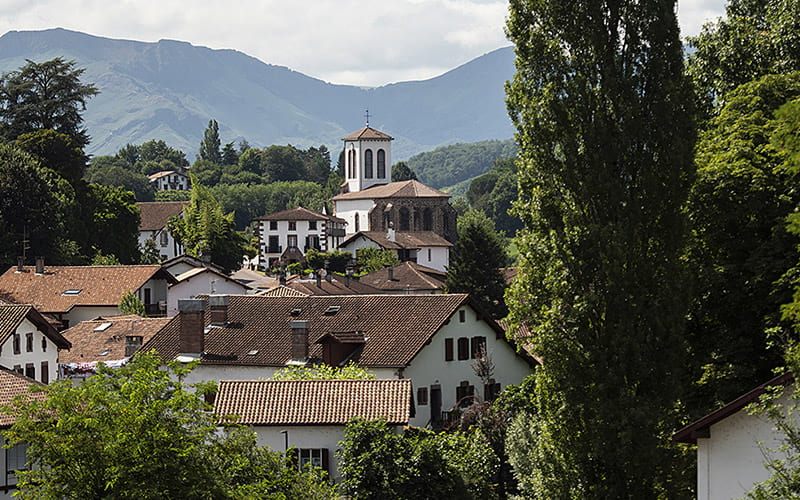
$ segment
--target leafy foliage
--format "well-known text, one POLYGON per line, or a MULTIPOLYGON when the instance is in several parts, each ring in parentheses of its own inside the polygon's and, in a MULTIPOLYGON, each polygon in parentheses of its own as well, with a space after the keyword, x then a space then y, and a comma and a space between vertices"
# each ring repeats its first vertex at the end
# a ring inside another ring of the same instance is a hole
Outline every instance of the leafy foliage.
POLYGON ((59 57, 39 64, 28 59, 26 64, 18 70, 5 74, 0 80, 0 134, 8 141, 16 139, 21 135, 41 129, 49 129, 70 137, 77 148, 81 149, 89 143, 89 137, 82 125, 82 114, 87 100, 98 93, 96 87, 80 83, 80 78, 85 69, 75 67, 75 61, 66 61, 59 57))
POLYGON ((391 169, 391 181, 396 182, 410 180, 416 180, 417 177, 414 171, 409 167, 407 162, 402 161, 393 165, 391 169))
POLYGON ((668 495, 671 453, 665 449, 680 385, 681 342, 685 313, 680 257, 685 223, 681 213, 691 177, 694 135, 689 84, 684 76, 674 0, 589 2, 512 0, 506 32, 515 45, 517 74, 507 87, 509 109, 521 148, 518 165, 520 194, 517 210, 526 226, 518 240, 521 268, 509 295, 514 323, 526 322, 532 332, 532 349, 546 361, 536 372, 535 421, 529 466, 533 498, 650 498, 668 495))
POLYGON ((395 252, 391 250, 382 250, 376 247, 365 247, 357 249, 356 254, 356 259, 360 274, 365 274, 399 264, 401 264, 395 252))
POLYGON ((336 367, 326 364, 321 364, 310 366, 289 366, 276 371, 271 378, 273 380, 369 380, 377 378, 372 373, 350 361, 347 365, 340 367, 336 367))
POLYGON ((216 164, 222 164, 221 157, 219 131, 218 123, 212 119, 209 122, 200 145, 199 154, 200 159, 216 164))
POLYGON ((164 367, 155 353, 136 355, 132 363, 112 370, 101 365, 98 374, 77 385, 68 380, 58 380, 43 389, 45 400, 17 400, 14 411, 20 417, 6 434, 10 444, 29 443, 28 458, 35 468, 19 473, 20 498, 332 498, 331 490, 313 474, 303 474, 276 454, 255 446, 254 435, 239 428, 220 433, 202 395, 211 387, 196 385, 193 391, 181 381, 191 368, 173 362, 164 367))
POLYGON ((334 250, 324 252, 311 248, 305 254, 307 267, 313 270, 326 269, 331 272, 336 272, 342 274, 346 272, 346 268, 352 257, 351 252, 334 250))
POLYGON ((121 314, 134 314, 142 317, 146 317, 146 312, 145 307, 141 299, 129 290, 127 290, 122 296, 120 300, 119 307, 121 314))
POLYGON ((444 286, 449 293, 469 293, 473 299, 477 301, 481 308, 496 318, 505 317, 508 311, 503 298, 506 285, 500 268, 505 265, 505 252, 502 239, 495 230, 493 222, 480 211, 470 210, 458 219, 458 238, 452 253, 444 286))
POLYGON ((512 204, 518 197, 516 167, 514 161, 510 159, 497 160, 489 172, 472 180, 466 193, 466 197, 471 207, 484 212, 495 224, 496 228, 508 237, 512 237, 522 226, 522 220, 510 213, 512 204))
POLYGON ((411 157, 407 162, 411 170, 415 172, 421 182, 436 188, 449 186, 485 173, 490 170, 495 161, 501 158, 513 158, 517 152, 517 147, 513 140, 500 141, 496 140, 491 140, 472 143, 461 143, 437 148, 433 151, 420 153, 411 157))

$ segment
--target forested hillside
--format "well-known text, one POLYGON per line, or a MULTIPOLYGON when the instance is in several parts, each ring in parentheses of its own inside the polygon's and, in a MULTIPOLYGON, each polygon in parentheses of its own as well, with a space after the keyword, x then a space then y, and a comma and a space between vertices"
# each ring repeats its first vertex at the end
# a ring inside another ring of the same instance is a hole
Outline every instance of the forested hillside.
POLYGON ((472 143, 461 143, 440 147, 432 151, 418 154, 408 159, 408 164, 417 175, 420 181, 433 187, 440 188, 451 186, 483 174, 489 171, 496 160, 514 157, 518 148, 512 139, 502 141, 498 140, 489 140, 472 143))

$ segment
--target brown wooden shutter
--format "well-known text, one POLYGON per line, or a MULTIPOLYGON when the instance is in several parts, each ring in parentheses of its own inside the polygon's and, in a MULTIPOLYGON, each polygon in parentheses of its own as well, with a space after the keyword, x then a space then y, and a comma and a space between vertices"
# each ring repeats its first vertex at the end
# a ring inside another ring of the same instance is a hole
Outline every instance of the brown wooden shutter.
POLYGON ((328 449, 324 447, 321 451, 322 469, 329 473, 330 472, 329 463, 328 449))
POLYGON ((451 338, 446 338, 445 341, 445 360, 447 361, 451 361, 454 359, 453 356, 453 339, 451 338))

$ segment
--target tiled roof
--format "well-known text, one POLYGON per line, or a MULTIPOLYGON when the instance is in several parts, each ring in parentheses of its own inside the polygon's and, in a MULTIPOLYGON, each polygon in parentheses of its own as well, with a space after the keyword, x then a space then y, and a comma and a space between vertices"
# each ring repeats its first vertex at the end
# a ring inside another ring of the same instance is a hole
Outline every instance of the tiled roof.
POLYGON ((18 273, 14 266, 0 276, 0 292, 18 303, 32 304, 42 313, 65 313, 75 306, 116 306, 124 292, 137 290, 153 277, 163 277, 171 282, 175 280, 158 265, 126 265, 124 266, 48 266, 42 275, 35 274, 35 267, 25 267, 23 272, 18 273), (69 290, 81 290, 76 295, 63 294, 69 290))
POLYGON ((255 220, 295 221, 299 220, 306 221, 330 221, 344 224, 347 222, 343 219, 328 215, 305 208, 300 207, 290 209, 281 211, 259 217, 255 220))
POLYGON ((169 322, 171 318, 144 318, 134 315, 123 316, 110 316, 95 320, 84 321, 64 331, 63 335, 72 343, 72 347, 67 351, 60 351, 58 355, 58 363, 75 363, 124 359, 125 355, 126 336, 143 336, 143 343, 148 341, 152 336, 169 322))
MULTIPOLYGON (((14 398, 21 395, 27 395, 32 399, 43 400, 45 396, 43 392, 31 392, 31 386, 36 386, 43 387, 44 385, 37 381, 16 372, 0 367, 0 406, 11 404, 14 398)), ((5 427, 10 427, 15 421, 15 417, 0 411, 0 426, 5 427)))
POLYGON ((395 232, 394 241, 390 241, 386 232, 378 231, 361 231, 348 237, 340 244, 340 248, 347 246, 350 242, 362 236, 374 242, 384 249, 418 249, 424 247, 451 247, 454 245, 439 235, 431 231, 423 231, 395 232))
POLYGON ((393 279, 389 281, 389 272, 388 268, 380 269, 359 277, 360 282, 382 290, 390 291, 405 290, 431 290, 442 289, 446 275, 444 272, 440 271, 408 261, 391 267, 393 267, 393 279))
POLYGON ((450 198, 448 194, 428 186, 416 180, 407 180, 372 186, 359 191, 336 195, 333 200, 337 201, 344 200, 375 199, 392 198, 450 198))
POLYGON ((2 345, 17 328, 26 317, 33 323, 49 338, 60 348, 69 348, 69 342, 54 328, 50 322, 45 318, 31 305, 0 305, 0 345, 2 345))
POLYGON ((391 136, 372 128, 368 126, 363 128, 344 137, 343 140, 347 141, 352 140, 394 140, 391 136))
POLYGON ((221 417, 233 415, 239 416, 236 422, 247 425, 343 425, 355 417, 370 419, 384 418, 391 424, 408 424, 411 411, 411 381, 407 379, 373 380, 303 380, 281 381, 220 381, 215 403, 215 413, 221 417))
MULTIPOLYGON (((343 278, 332 278, 330 282, 325 279, 321 279, 318 287, 316 279, 300 278, 294 278, 287 281, 285 286, 305 295, 342 295, 365 294, 371 294, 382 293, 376 288, 352 278, 347 285, 343 278)), ((266 293, 263 295, 270 295, 266 293)))
POLYGON ((214 275, 225 281, 229 281, 242 287, 243 289, 248 290, 252 288, 251 286, 227 276, 223 273, 216 271, 215 269, 203 267, 196 267, 188 270, 174 277, 178 283, 189 280, 194 277, 206 273, 214 275))
POLYGON ((309 293, 305 293, 288 286, 285 284, 281 284, 273 288, 256 293, 255 295, 273 297, 305 297, 310 295, 309 293))
MULTIPOLYGON (((364 367, 405 367, 427 342, 467 299, 467 294, 442 294, 437 295, 357 295, 290 297, 275 297, 230 295, 227 326, 209 328, 204 340, 206 355, 203 360, 204 364, 264 366, 284 366, 291 358, 291 320, 309 320, 310 357, 322 358, 322 348, 314 342, 327 333, 361 331, 368 338, 357 362, 364 367)), ((141 349, 147 351, 154 348, 166 359, 174 359, 179 353, 180 315, 177 315, 141 349)), ((210 315, 207 311, 205 323, 209 323, 210 315)))
POLYGON ((279 285, 279 280, 270 276, 267 276, 263 273, 248 269, 244 268, 232 273, 230 277, 234 279, 255 289, 267 289, 275 287, 279 285))
POLYGON ((150 175, 148 177, 151 182, 162 177, 169 176, 167 175, 173 174, 177 174, 182 176, 183 177, 187 177, 187 176, 179 172, 173 171, 174 170, 169 170, 167 171, 160 171, 150 175))
POLYGON ((182 212, 183 207, 187 206, 190 203, 186 201, 174 201, 172 202, 141 202, 137 203, 141 213, 139 231, 157 231, 166 227, 168 219, 173 216, 178 215, 182 212))

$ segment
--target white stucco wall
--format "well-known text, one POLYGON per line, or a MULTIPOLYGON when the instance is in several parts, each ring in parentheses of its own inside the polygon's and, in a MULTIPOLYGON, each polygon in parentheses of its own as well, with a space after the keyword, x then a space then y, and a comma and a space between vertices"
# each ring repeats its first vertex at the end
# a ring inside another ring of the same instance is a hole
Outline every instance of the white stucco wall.
MULTIPOLYGON (((697 496, 698 500, 725 500, 744 497, 745 493, 751 490, 754 483, 764 481, 771 476, 764 464, 768 457, 785 458, 784 454, 771 452, 768 450, 777 450, 781 444, 782 435, 778 434, 770 420, 749 414, 747 410, 743 409, 710 427, 710 437, 697 439, 698 473, 698 481, 697 496)), ((786 402, 787 397, 781 401, 786 402)))
POLYGON ((246 366, 210 365, 201 363, 188 374, 184 380, 188 383, 192 383, 227 380, 258 380, 270 378, 280 367, 246 366))
POLYGON ((472 367, 474 359, 458 360, 458 338, 482 336, 486 337, 486 349, 495 366, 494 375, 495 381, 501 384, 501 390, 510 384, 518 384, 527 376, 532 373, 533 368, 524 360, 516 354, 514 350, 505 340, 496 338, 496 333, 486 322, 479 320, 474 310, 468 306, 462 306, 450 319, 449 323, 439 330, 432 339, 430 344, 421 350, 404 372, 404 377, 412 380, 416 412, 416 416, 409 421, 411 425, 423 427, 429 424, 431 415, 430 398, 431 386, 440 385, 442 393, 442 411, 450 410, 456 404, 456 387, 464 380, 475 386, 476 397, 483 398, 484 386, 472 367), (420 405, 417 401, 417 390, 421 387, 428 387, 428 405, 420 405), (445 360, 445 338, 452 338, 454 359, 450 361, 445 360), (460 322, 460 310, 464 310, 465 322, 460 322))
POLYGON ((422 247, 417 253, 417 264, 423 265, 435 269, 442 271, 446 271, 447 266, 449 266, 449 247, 422 247))
POLYGON ((174 172, 172 173, 158 178, 153 182, 155 190, 182 190, 184 191, 189 189, 189 179, 184 175, 174 172))
POLYGON ((75 306, 67 313, 63 315, 63 318, 69 321, 69 326, 71 327, 76 325, 82 321, 90 320, 98 317, 99 316, 111 316, 121 314, 120 309, 116 306, 75 306))
POLYGON ((343 219, 347 221, 346 234, 353 234, 359 231, 370 231, 368 213, 374 207, 374 201, 367 199, 365 200, 341 200, 335 201, 335 216, 343 219), (355 218, 357 214, 360 217, 358 231, 356 228, 355 218))
POLYGON ((0 366, 13 370, 16 364, 20 366, 24 375, 26 364, 32 363, 35 371, 34 378, 39 381, 43 381, 41 363, 45 360, 48 364, 48 383, 57 379, 58 367, 57 361, 58 353, 58 347, 48 338, 28 319, 24 319, 14 333, 19 334, 20 342, 20 354, 14 354, 13 345, 13 334, 9 336, 0 350, 0 366), (28 352, 26 348, 26 337, 29 332, 33 333, 33 352, 28 352), (46 340, 46 349, 42 349, 42 339, 46 340))
POLYGON ((175 284, 169 287, 166 313, 168 317, 172 317, 178 313, 177 305, 179 299, 193 298, 201 294, 245 295, 250 289, 243 285, 230 279, 226 279, 212 272, 204 272, 175 284))

